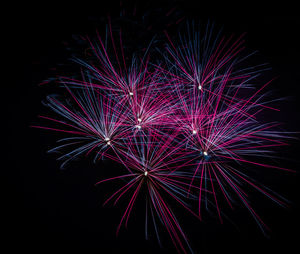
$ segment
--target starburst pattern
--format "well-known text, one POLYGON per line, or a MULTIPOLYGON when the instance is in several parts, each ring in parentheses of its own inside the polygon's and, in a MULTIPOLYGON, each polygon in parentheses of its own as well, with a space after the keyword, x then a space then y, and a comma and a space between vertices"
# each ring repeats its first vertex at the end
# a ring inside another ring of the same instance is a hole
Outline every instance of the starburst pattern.
POLYGON ((68 137, 58 141, 61 143, 50 151, 65 151, 59 159, 64 160, 62 166, 77 157, 93 154, 94 161, 105 158, 110 159, 122 165, 124 173, 98 182, 101 186, 112 181, 122 184, 104 203, 127 203, 117 230, 118 235, 122 225, 127 225, 138 199, 141 195, 146 204, 146 215, 145 232, 148 239, 148 221, 152 221, 159 242, 159 224, 164 227, 178 252, 193 252, 175 214, 174 203, 182 207, 197 219, 202 220, 204 202, 205 208, 214 207, 222 223, 224 218, 220 203, 222 198, 231 209, 240 202, 247 208, 263 232, 267 227, 251 205, 247 193, 247 188, 251 187, 282 206, 286 205, 284 199, 256 181, 251 176, 251 167, 256 167, 288 170, 266 160, 274 157, 274 148, 286 145, 287 134, 280 130, 277 122, 263 121, 263 112, 277 109, 273 107, 265 91, 271 82, 267 82, 259 88, 254 83, 267 67, 263 65, 244 67, 245 63, 252 54, 241 54, 244 50, 243 37, 221 37, 221 33, 214 34, 213 26, 208 25, 203 34, 189 25, 186 34, 179 34, 178 44, 165 32, 167 44, 159 50, 161 61, 152 61, 149 52, 151 45, 141 54, 135 53, 128 57, 123 49, 121 32, 116 43, 110 24, 104 42, 98 33, 95 43, 87 38, 93 57, 84 60, 76 58, 82 69, 80 78, 61 77, 59 83, 65 87, 69 100, 56 96, 48 96, 46 103, 59 117, 39 116, 60 127, 33 126, 65 133, 68 137))

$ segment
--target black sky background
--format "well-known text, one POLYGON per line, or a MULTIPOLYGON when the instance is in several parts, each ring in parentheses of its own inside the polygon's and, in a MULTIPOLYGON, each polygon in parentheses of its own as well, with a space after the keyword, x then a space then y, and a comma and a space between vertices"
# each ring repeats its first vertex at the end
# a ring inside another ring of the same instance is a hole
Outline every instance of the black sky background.
MULTIPOLYGON (((31 6, 27 5, 10 8, 9 26, 13 64, 8 65, 11 72, 8 94, 1 94, 7 105, 5 110, 7 115, 5 124, 8 128, 8 132, 4 134, 8 163, 1 169, 10 176, 9 186, 4 193, 8 201, 8 216, 3 219, 8 224, 5 230, 10 250, 18 249, 35 253, 45 253, 46 251, 70 253, 76 251, 84 253, 175 253, 167 237, 162 237, 163 248, 159 247, 153 234, 151 242, 144 239, 144 209, 133 211, 135 215, 129 222, 129 228, 116 237, 115 232, 121 216, 121 208, 109 206, 102 208, 103 202, 114 186, 97 187, 93 185, 99 178, 108 177, 102 168, 112 170, 118 166, 107 162, 94 165, 87 158, 72 164, 62 171, 55 155, 46 153, 60 136, 52 133, 30 128, 30 125, 38 123, 37 115, 48 112, 41 102, 49 92, 54 90, 37 85, 54 73, 53 68, 60 68, 56 63, 66 63, 70 56, 64 43, 71 41, 74 34, 92 34, 99 25, 100 19, 110 13, 119 13, 119 1, 111 1, 105 4, 99 1, 92 4, 84 3, 68 5, 49 3, 31 6)), ((275 115, 275 119, 285 123, 285 129, 291 131, 299 131, 300 70, 299 57, 299 41, 300 15, 294 14, 295 6, 269 6, 265 7, 244 3, 234 9, 228 6, 218 6, 214 3, 204 5, 199 1, 145 1, 136 7, 152 12, 160 8, 168 10, 175 6, 184 16, 205 22, 210 20, 223 27, 225 34, 239 34, 246 32, 246 45, 250 50, 259 50, 259 56, 273 68, 266 77, 278 77, 271 86, 274 97, 288 97, 280 105, 281 112, 275 115)), ((258 196, 254 204, 272 231, 268 238, 262 235, 254 221, 245 209, 237 209, 229 216, 238 227, 226 222, 222 225, 216 220, 209 218, 205 222, 196 224, 193 219, 185 217, 183 212, 178 216, 191 241, 196 253, 249 253, 290 253, 298 249, 299 233, 299 201, 297 193, 299 189, 299 175, 268 171, 269 175, 262 176, 262 180, 279 193, 290 200, 290 208, 286 209, 280 208, 262 196, 258 196)), ((300 149, 298 140, 292 140, 290 146, 282 150, 282 156, 290 158, 280 166, 298 170, 300 149)))

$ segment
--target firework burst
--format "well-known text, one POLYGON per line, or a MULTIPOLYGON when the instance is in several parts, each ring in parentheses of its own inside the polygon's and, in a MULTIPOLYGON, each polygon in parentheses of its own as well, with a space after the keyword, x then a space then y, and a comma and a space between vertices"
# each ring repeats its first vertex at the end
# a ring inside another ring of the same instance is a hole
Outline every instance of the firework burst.
POLYGON ((285 205, 282 199, 270 193, 256 183, 248 175, 249 169, 245 171, 245 166, 261 166, 267 168, 271 168, 288 170, 281 167, 260 162, 259 158, 268 158, 272 157, 274 147, 278 147, 288 145, 284 140, 288 136, 275 128, 279 126, 279 123, 273 122, 269 122, 265 123, 259 120, 259 115, 266 109, 277 110, 268 106, 266 100, 264 102, 265 94, 260 94, 262 91, 270 82, 267 83, 259 89, 253 92, 242 80, 239 87, 235 82, 234 87, 227 74, 222 79, 218 81, 218 84, 204 91, 194 91, 186 93, 184 89, 177 89, 178 109, 179 109, 174 117, 176 121, 175 125, 180 129, 183 137, 183 142, 186 142, 186 149, 194 152, 194 158, 197 160, 194 175, 200 175, 200 187, 198 212, 201 217, 201 205, 203 200, 207 203, 207 191, 204 199, 201 190, 204 185, 206 190, 209 188, 213 194, 213 198, 221 223, 222 221, 221 212, 218 202, 218 197, 223 196, 232 209, 233 191, 251 213, 263 231, 268 228, 250 205, 246 197, 246 193, 242 188, 245 183, 249 185, 281 205, 285 205), (236 165, 232 167, 232 162, 236 165), (221 191, 221 195, 216 194, 221 191))
POLYGON ((77 89, 73 91, 66 86, 70 100, 61 101, 57 96, 48 96, 45 104, 62 118, 54 118, 46 116, 40 116, 40 118, 46 119, 56 124, 61 126, 61 128, 40 126, 32 126, 37 128, 48 129, 53 131, 62 132, 71 136, 57 141, 62 144, 50 150, 50 152, 57 152, 60 150, 72 147, 71 151, 58 158, 64 161, 62 167, 68 162, 83 154, 88 155, 95 152, 94 160, 102 158, 104 154, 110 150, 116 151, 127 134, 129 130, 124 123, 125 121, 126 111, 115 101, 111 98, 102 95, 91 89, 89 83, 85 83, 86 88, 77 89))
MULTIPOLYGON (((109 158, 121 163, 130 173, 125 175, 103 180, 98 183, 119 179, 127 179, 126 183, 106 200, 105 204, 114 199, 114 205, 122 198, 129 196, 129 202, 118 226, 117 235, 122 224, 127 225, 128 220, 135 203, 138 195, 143 195, 143 200, 146 200, 146 222, 150 219, 147 217, 151 215, 158 241, 160 241, 158 230, 157 219, 165 227, 173 243, 179 252, 186 252, 185 245, 191 251, 187 238, 180 225, 172 209, 166 200, 170 198, 174 200, 180 205, 197 218, 197 214, 193 212, 187 201, 192 199, 196 200, 197 196, 193 194, 199 188, 190 184, 192 174, 181 170, 184 167, 188 166, 190 162, 186 158, 186 153, 182 153, 182 145, 178 145, 176 138, 177 134, 173 133, 167 136, 158 136, 157 133, 150 133, 146 136, 133 137, 132 141, 127 143, 127 149, 119 149, 120 156, 112 156, 108 155, 109 158), (144 187, 144 192, 141 191, 144 187)), ((148 238, 148 227, 146 223, 146 238, 148 238)))
POLYGON ((61 77, 60 82, 66 88, 68 100, 55 96, 48 96, 46 104, 60 117, 39 116, 60 127, 33 126, 63 133, 69 137, 59 140, 59 145, 50 151, 65 151, 59 159, 64 161, 63 166, 69 161, 83 155, 94 154, 94 161, 105 157, 123 165, 124 174, 100 180, 97 184, 120 180, 122 185, 103 204, 127 202, 117 230, 117 235, 122 225, 127 225, 139 197, 146 201, 145 226, 146 238, 148 238, 148 221, 152 221, 159 242, 159 224, 164 227, 178 252, 192 252, 188 240, 175 215, 174 203, 182 207, 198 219, 202 219, 203 204, 216 208, 219 219, 223 222, 220 200, 224 200, 232 208, 239 201, 248 209, 260 227, 264 231, 267 227, 251 205, 246 187, 251 187, 280 205, 285 207, 285 200, 251 178, 251 167, 259 167, 286 170, 286 169, 264 161, 273 157, 274 148, 288 145, 285 141, 286 133, 280 131, 278 122, 262 121, 262 112, 279 109, 271 107, 264 90, 271 82, 265 84, 257 90, 254 82, 267 67, 263 64, 252 67, 241 67, 252 54, 244 54, 243 36, 236 39, 221 37, 221 32, 214 35, 212 26, 208 25, 203 34, 188 26, 187 35, 179 35, 179 43, 174 43, 166 32, 167 42, 164 53, 160 50, 160 61, 152 61, 148 51, 152 44, 141 53, 133 52, 129 57, 125 54, 120 31, 117 43, 109 23, 104 42, 98 33, 96 42, 87 39, 92 57, 84 60, 78 58, 74 60, 81 65, 81 78, 61 77))

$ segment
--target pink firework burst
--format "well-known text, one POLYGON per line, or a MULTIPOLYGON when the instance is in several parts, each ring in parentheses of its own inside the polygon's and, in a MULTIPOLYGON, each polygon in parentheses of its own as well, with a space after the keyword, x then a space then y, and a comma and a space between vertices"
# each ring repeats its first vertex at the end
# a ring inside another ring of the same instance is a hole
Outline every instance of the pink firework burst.
POLYGON ((169 135, 159 136, 155 133, 150 133, 146 136, 134 137, 123 149, 119 149, 120 156, 108 155, 109 158, 121 163, 131 173, 99 181, 98 184, 113 180, 126 179, 124 185, 120 188, 107 199, 104 204, 115 199, 114 205, 122 199, 129 198, 128 204, 122 217, 116 233, 118 234, 122 224, 127 225, 129 218, 138 197, 138 195, 143 195, 142 199, 146 202, 146 238, 148 238, 148 216, 152 217, 157 237, 159 241, 158 225, 157 220, 165 227, 173 243, 179 252, 186 252, 186 247, 191 250, 187 237, 183 231, 171 207, 166 200, 171 198, 178 204, 183 207, 191 214, 198 218, 197 214, 193 212, 187 201, 191 199, 195 200, 197 196, 191 193, 197 191, 198 187, 190 184, 192 174, 181 170, 184 166, 189 166, 190 161, 186 159, 187 154, 182 152, 182 145, 178 144, 176 139, 177 133, 173 133, 169 135))
POLYGON ((243 186, 245 184, 254 188, 268 197, 280 205, 285 205, 284 200, 270 192, 265 187, 261 186, 248 176, 249 169, 245 171, 250 165, 285 170, 289 170, 284 168, 262 162, 260 158, 267 158, 272 157, 273 148, 287 145, 288 144, 284 141, 288 136, 277 128, 281 124, 274 122, 264 122, 259 119, 259 115, 266 110, 278 110, 267 105, 267 101, 264 100, 266 94, 261 94, 262 90, 271 82, 267 83, 258 90, 249 89, 249 87, 242 79, 239 85, 228 78, 230 74, 225 73, 222 80, 220 80, 209 89, 204 89, 200 91, 195 90, 188 92, 182 88, 177 88, 178 108, 177 113, 174 117, 175 121, 175 126, 181 131, 187 150, 195 152, 194 156, 196 163, 194 175, 200 175, 199 202, 199 216, 201 216, 201 205, 203 201, 207 203, 207 197, 203 198, 202 187, 204 185, 206 189, 210 189, 213 194, 213 198, 221 223, 222 221, 221 211, 217 199, 223 196, 230 207, 232 208, 233 192, 248 209, 263 230, 267 227, 251 206, 243 186), (221 196, 216 194, 221 192, 221 196))
POLYGON ((181 34, 177 43, 173 42, 166 32, 167 44, 164 51, 160 50, 160 61, 152 61, 149 51, 151 44, 142 52, 134 52, 128 56, 124 51, 121 32, 117 34, 117 42, 109 24, 105 42, 98 33, 96 42, 87 39, 92 57, 83 60, 76 58, 81 67, 80 78, 61 77, 60 83, 66 88, 68 100, 55 96, 48 96, 46 105, 52 109, 59 117, 39 116, 44 119, 50 120, 56 127, 34 126, 34 127, 61 132, 69 136, 58 141, 61 143, 50 151, 65 151, 59 159, 64 160, 63 166, 69 161, 79 156, 93 154, 95 160, 106 158, 120 163, 125 173, 100 180, 97 184, 115 181, 123 184, 104 202, 127 203, 116 233, 118 234, 122 225, 126 226, 139 198, 146 202, 146 215, 145 232, 148 239, 148 221, 151 219, 159 242, 159 225, 163 226, 177 250, 184 253, 192 251, 187 238, 179 223, 175 214, 174 204, 181 206, 190 214, 201 220, 203 216, 203 203, 207 209, 214 206, 221 222, 224 218, 220 203, 224 203, 233 208, 237 200, 247 208, 260 227, 264 232, 267 227, 249 202, 247 187, 253 188, 282 206, 286 206, 285 200, 251 178, 251 169, 255 167, 289 170, 266 161, 273 157, 275 148, 285 146, 289 134, 279 129, 279 123, 264 120, 262 116, 268 110, 279 110, 272 107, 264 90, 271 82, 266 83, 258 89, 254 83, 266 66, 241 67, 251 54, 244 55, 243 36, 224 38, 219 33, 214 36, 212 26, 208 25, 203 34, 188 26, 186 35, 181 34))
MULTIPOLYGON (((154 84, 155 86, 155 73, 152 73, 149 69, 149 58, 147 55, 147 49, 141 57, 135 54, 132 54, 126 57, 124 50, 121 33, 119 35, 119 43, 117 44, 113 35, 111 25, 109 25, 108 34, 109 34, 104 42, 98 32, 97 34, 97 40, 94 42, 87 38, 86 39, 89 43, 89 47, 88 49, 92 56, 88 60, 84 60, 77 58, 74 59, 75 62, 81 65, 90 81, 90 85, 94 88, 108 93, 110 95, 114 95, 120 99, 118 100, 125 101, 130 100, 140 89, 144 89, 145 87, 154 84)), ((80 80, 63 76, 64 83, 80 87, 85 84, 80 80)))
POLYGON ((83 154, 88 155, 95 152, 94 160, 102 158, 104 154, 110 151, 115 152, 123 141, 127 137, 129 130, 125 123, 126 111, 112 98, 102 95, 90 88, 90 85, 87 81, 84 88, 73 90, 66 87, 71 100, 60 100, 58 96, 48 96, 46 105, 52 109, 61 118, 54 118, 46 116, 40 116, 40 117, 62 127, 56 127, 34 126, 32 127, 46 129, 67 134, 69 137, 59 140, 60 145, 50 150, 50 152, 56 152, 69 148, 71 151, 59 157, 59 160, 64 160, 62 167, 69 161, 83 154))

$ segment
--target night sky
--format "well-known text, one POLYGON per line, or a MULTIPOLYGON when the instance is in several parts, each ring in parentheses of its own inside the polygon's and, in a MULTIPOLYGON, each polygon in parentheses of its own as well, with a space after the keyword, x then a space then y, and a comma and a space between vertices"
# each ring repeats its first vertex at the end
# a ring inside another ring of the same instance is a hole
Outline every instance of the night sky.
MULTIPOLYGON (((4 191, 7 201, 8 217, 3 219, 8 223, 7 232, 9 248, 34 253, 45 253, 45 249, 57 253, 79 251, 83 253, 176 253, 166 235, 162 234, 163 248, 159 248, 154 232, 150 241, 146 241, 144 235, 144 207, 134 210, 127 229, 123 229, 117 238, 115 232, 121 217, 122 206, 102 206, 103 201, 116 186, 93 186, 100 178, 112 176, 108 171, 119 170, 119 166, 107 161, 94 164, 87 158, 70 163, 64 170, 60 169, 60 162, 56 160, 57 155, 47 153, 61 135, 29 127, 39 123, 38 115, 50 112, 41 103, 49 93, 56 93, 55 86, 38 86, 42 81, 65 70, 62 64, 68 63, 72 51, 67 47, 74 47, 74 36, 79 35, 93 35, 97 29, 103 29, 103 21, 109 12, 114 17, 120 12, 119 1, 111 1, 107 4, 89 4, 84 1, 74 6, 49 3, 45 3, 32 7, 26 5, 10 8, 9 34, 6 38, 12 48, 9 52, 12 62, 8 67, 11 72, 8 82, 1 85, 10 91, 1 95, 5 102, 5 114, 4 123, 8 128, 8 132, 3 133, 5 140, 5 157, 10 163, 3 164, 2 171, 9 176, 9 187, 4 191)), ((273 69, 266 74, 266 79, 277 77, 269 88, 275 98, 287 97, 277 104, 281 111, 271 115, 272 119, 285 123, 284 127, 287 131, 296 132, 300 130, 299 117, 300 93, 299 62, 299 44, 300 16, 292 13, 296 6, 280 6, 264 7, 244 4, 234 9, 228 6, 204 5, 196 5, 196 1, 141 1, 137 6, 137 10, 145 10, 150 23, 154 20, 164 20, 160 14, 176 6, 178 11, 178 17, 182 16, 202 22, 213 21, 218 27, 223 27, 225 35, 246 33, 246 46, 251 50, 258 50, 258 59, 268 63, 273 69)), ((272 231, 268 237, 264 236, 246 209, 241 206, 228 214, 235 225, 226 220, 223 225, 215 218, 209 217, 202 223, 196 222, 184 211, 178 210, 178 217, 196 253, 291 253, 298 249, 299 233, 299 200, 296 194, 299 190, 299 175, 267 170, 257 178, 290 201, 290 208, 285 209, 280 207, 260 194, 252 197, 258 212, 272 231)), ((298 171, 300 146, 298 140, 291 140, 289 147, 282 149, 280 156, 287 158, 280 166, 298 171)), ((148 33, 149 37, 160 28, 154 23, 154 28, 148 33)), ((130 3, 124 6, 128 9, 135 5, 130 3)), ((170 26, 171 31, 175 32, 174 27, 170 26)))

